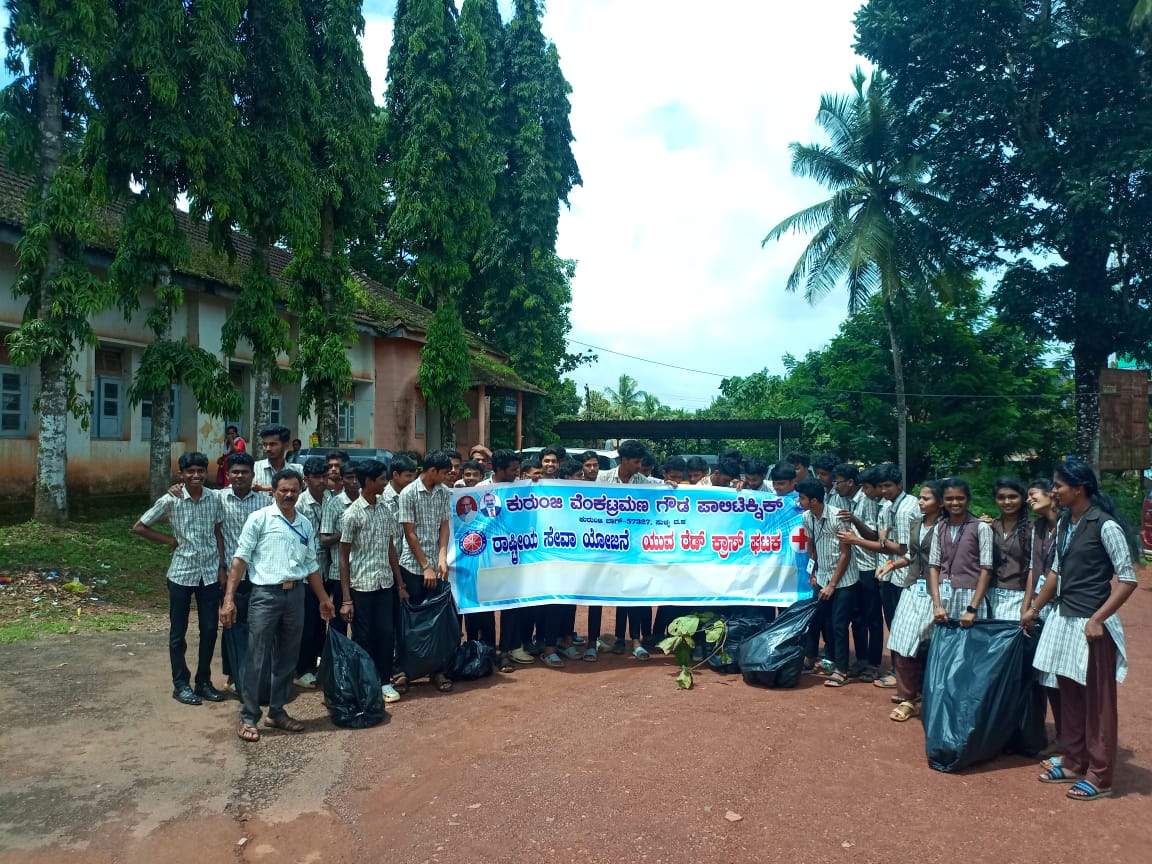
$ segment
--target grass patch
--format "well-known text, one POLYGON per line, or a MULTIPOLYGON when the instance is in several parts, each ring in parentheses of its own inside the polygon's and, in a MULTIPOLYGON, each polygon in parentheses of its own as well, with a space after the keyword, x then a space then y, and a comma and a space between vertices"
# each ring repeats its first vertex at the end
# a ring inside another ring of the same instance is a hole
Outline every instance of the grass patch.
POLYGON ((121 515, 102 520, 56 528, 32 522, 0 527, 0 572, 57 571, 57 584, 75 579, 90 585, 92 591, 108 602, 163 608, 167 601, 166 574, 171 552, 167 547, 149 542, 130 534, 135 516, 121 515))
POLYGON ((145 615, 131 613, 115 613, 103 615, 83 615, 79 618, 55 618, 21 619, 0 624, 0 644, 6 644, 38 638, 47 634, 60 634, 90 632, 127 631, 147 619, 145 615))

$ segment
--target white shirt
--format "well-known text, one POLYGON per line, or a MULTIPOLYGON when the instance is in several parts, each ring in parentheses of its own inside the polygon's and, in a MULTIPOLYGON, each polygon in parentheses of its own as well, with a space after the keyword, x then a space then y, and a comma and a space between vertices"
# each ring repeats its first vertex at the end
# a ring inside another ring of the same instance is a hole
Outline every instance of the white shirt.
POLYGON ((273 585, 289 581, 305 580, 311 573, 318 572, 317 551, 317 535, 310 519, 296 512, 292 523, 285 518, 275 503, 253 513, 248 517, 238 543, 235 557, 247 562, 250 582, 255 585, 273 585))
MULTIPOLYGON (((255 462, 253 470, 254 472, 254 485, 266 486, 270 486, 272 478, 278 469, 273 469, 269 460, 266 458, 255 462)), ((301 479, 301 483, 303 483, 303 466, 299 464, 285 461, 284 468, 295 471, 301 479)))

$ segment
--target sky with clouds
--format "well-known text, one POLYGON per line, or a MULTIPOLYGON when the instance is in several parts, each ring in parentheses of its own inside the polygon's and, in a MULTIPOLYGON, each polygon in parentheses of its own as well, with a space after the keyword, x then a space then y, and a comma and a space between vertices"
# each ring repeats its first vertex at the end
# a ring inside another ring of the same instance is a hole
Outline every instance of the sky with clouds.
MULTIPOLYGON (((845 295, 831 295, 813 309, 783 286, 805 243, 801 236, 760 247, 761 238, 782 218, 822 197, 820 186, 791 176, 788 143, 821 140, 814 119, 821 93, 847 91, 851 72, 864 62, 853 54, 853 17, 862 0, 791 3, 749 0, 549 0, 543 24, 545 35, 558 46, 563 71, 573 88, 571 121, 583 184, 571 192, 571 209, 561 212, 558 252, 578 262, 573 288, 570 338, 575 352, 597 345, 598 361, 571 374, 580 387, 615 387, 620 374, 628 374, 664 403, 690 409, 705 407, 717 393, 720 376, 746 375, 764 368, 781 373, 784 353, 801 355, 828 342, 844 316, 845 295)), ((395 0, 365 0, 364 55, 378 101, 383 101, 395 0)), ((500 0, 506 19, 512 0, 500 0)))

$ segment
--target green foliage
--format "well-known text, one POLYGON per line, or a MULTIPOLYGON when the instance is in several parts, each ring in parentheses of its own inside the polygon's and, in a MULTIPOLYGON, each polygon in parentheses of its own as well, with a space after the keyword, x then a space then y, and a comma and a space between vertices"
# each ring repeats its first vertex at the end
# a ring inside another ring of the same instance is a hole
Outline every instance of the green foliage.
POLYGON ((723 648, 727 630, 727 622, 710 611, 699 611, 673 620, 668 626, 668 636, 657 645, 666 654, 674 654, 681 668, 676 679, 677 689, 690 689, 693 685, 692 654, 701 633, 707 645, 714 645, 713 654, 718 652, 723 663, 731 662, 731 658, 723 648))
POLYGON ((216 356, 202 348, 191 345, 186 339, 174 340, 156 340, 147 346, 142 353, 140 364, 128 393, 130 401, 134 406, 178 382, 187 385, 196 396, 198 411, 213 417, 227 418, 239 416, 243 411, 243 398, 232 382, 227 369, 216 356))
POLYGON ((470 378, 470 357, 465 334, 460 317, 451 303, 445 302, 437 310, 428 331, 426 344, 421 352, 421 364, 418 374, 418 384, 429 405, 439 410, 445 426, 470 414, 463 397, 469 386, 470 378))
POLYGON ((1084 458, 1095 459, 1099 424, 1099 373, 1113 351, 1147 358, 1152 339, 1152 249, 1146 228, 1152 221, 1152 181, 1147 170, 1152 129, 1152 77, 1147 61, 1146 33, 1130 21, 1134 3, 1075 0, 1056 4, 992 0, 977 5, 959 0, 873 0, 857 13, 858 50, 890 74, 890 97, 951 204, 940 223, 971 263, 1004 271, 994 302, 1005 318, 1037 337, 1054 338, 1071 345, 1077 384, 1077 450, 1084 458))

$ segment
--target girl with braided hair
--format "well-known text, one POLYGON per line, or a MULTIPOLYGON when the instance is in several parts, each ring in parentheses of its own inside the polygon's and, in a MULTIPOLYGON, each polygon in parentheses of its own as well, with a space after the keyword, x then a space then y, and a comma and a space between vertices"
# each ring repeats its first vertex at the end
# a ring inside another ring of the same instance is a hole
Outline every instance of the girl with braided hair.
POLYGON ((998 620, 1016 621, 1025 610, 1028 597, 1026 593, 1031 553, 1031 527, 1025 511, 1026 492, 1022 484, 1013 479, 1004 477, 994 483, 994 495, 1000 514, 998 518, 989 520, 994 538, 992 583, 990 588, 991 618, 998 620))
POLYGON ((1118 518, 1109 497, 1099 492, 1097 477, 1089 465, 1072 459, 1054 467, 1053 492, 1059 504, 1068 510, 1057 521, 1054 560, 1041 589, 1021 617, 1021 625, 1027 630, 1050 603, 1056 610, 1048 616, 1039 638, 1033 666, 1057 677, 1060 694, 1062 760, 1055 757, 1042 763, 1041 783, 1073 783, 1066 796, 1076 801, 1089 801, 1111 796, 1118 737, 1116 685, 1126 677, 1127 661, 1124 635, 1117 612, 1137 588, 1132 560, 1134 536, 1118 518))

